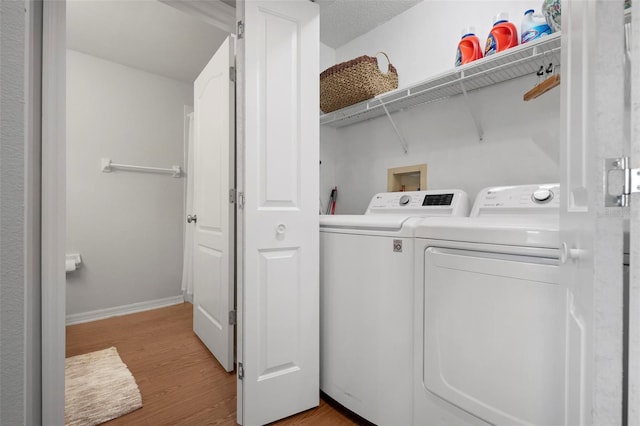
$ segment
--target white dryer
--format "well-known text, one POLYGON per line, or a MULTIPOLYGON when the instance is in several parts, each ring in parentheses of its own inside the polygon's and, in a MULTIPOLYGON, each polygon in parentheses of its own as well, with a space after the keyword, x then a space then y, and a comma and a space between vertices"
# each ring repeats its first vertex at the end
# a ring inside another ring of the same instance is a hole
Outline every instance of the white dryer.
POLYGON ((568 296, 559 283, 559 186, 554 184, 488 188, 478 195, 469 218, 458 220, 454 218, 426 221, 415 230, 416 271, 414 381, 414 425, 563 425, 565 420, 566 337, 568 296))
POLYGON ((384 193, 373 196, 365 215, 320 216, 320 389, 347 408, 369 421, 379 425, 407 425, 411 423, 412 412, 413 302, 413 275, 414 271, 413 228, 425 216, 444 217, 469 215, 469 201, 465 192, 458 190, 427 191, 384 193))

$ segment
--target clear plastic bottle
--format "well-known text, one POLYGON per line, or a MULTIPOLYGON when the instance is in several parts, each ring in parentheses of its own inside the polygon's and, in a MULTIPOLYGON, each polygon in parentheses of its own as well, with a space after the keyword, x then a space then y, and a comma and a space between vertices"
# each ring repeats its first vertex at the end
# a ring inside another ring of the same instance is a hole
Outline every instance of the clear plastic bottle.
POLYGON ((458 44, 455 62, 455 66, 463 65, 483 57, 482 51, 479 39, 475 34, 475 27, 468 27, 463 30, 461 39, 458 44))
POLYGON ((545 17, 541 15, 535 15, 533 9, 528 9, 525 13, 521 25, 521 43, 525 43, 544 36, 551 34, 552 30, 548 24, 545 17))
POLYGON ((518 37, 517 30, 514 24, 508 21, 508 14, 505 12, 500 12, 494 19, 494 26, 490 31, 486 42, 484 56, 492 55, 493 54, 518 45, 518 37))

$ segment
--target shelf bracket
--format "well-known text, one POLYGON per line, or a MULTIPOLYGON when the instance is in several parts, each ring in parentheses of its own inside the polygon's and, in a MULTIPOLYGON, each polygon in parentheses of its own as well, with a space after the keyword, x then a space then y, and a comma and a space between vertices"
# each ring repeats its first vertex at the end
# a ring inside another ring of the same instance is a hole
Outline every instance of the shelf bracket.
MULTIPOLYGON (((479 140, 481 143, 483 140, 484 132, 482 127, 471 106, 467 92, 462 79, 460 79, 460 86, 465 99, 465 103, 473 121, 474 125, 475 125, 479 140)), ((460 73, 460 78, 462 78, 464 74, 460 73)))
POLYGON ((379 101, 393 128, 403 148, 405 155, 408 151, 408 146, 406 141, 400 132, 396 125, 387 108, 385 104, 381 100, 379 101))

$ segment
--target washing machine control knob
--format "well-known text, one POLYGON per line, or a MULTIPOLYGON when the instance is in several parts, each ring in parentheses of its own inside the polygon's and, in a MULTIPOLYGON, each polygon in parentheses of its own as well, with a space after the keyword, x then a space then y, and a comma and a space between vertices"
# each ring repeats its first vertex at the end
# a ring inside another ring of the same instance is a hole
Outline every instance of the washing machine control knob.
POLYGON ((409 204, 411 200, 411 196, 407 195, 403 195, 400 197, 399 204, 401 205, 405 205, 409 204))
POLYGON ((553 197, 553 195, 554 195, 552 191, 548 189, 541 188, 533 192, 532 197, 533 201, 537 203, 542 203, 550 201, 553 197))

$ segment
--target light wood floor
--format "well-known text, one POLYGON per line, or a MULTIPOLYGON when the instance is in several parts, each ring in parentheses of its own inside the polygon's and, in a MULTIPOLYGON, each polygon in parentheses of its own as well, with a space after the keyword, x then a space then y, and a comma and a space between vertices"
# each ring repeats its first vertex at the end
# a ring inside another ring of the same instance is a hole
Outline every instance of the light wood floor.
MULTIPOLYGON (((142 395, 143 408, 107 423, 107 425, 187 425, 191 426, 208 425, 236 425, 236 374, 225 372, 192 331, 192 304, 186 303, 165 308, 66 327, 66 356, 69 357, 115 346, 136 380, 142 395)), ((362 422, 321 399, 320 406, 275 423, 277 425, 355 425, 362 422)))

